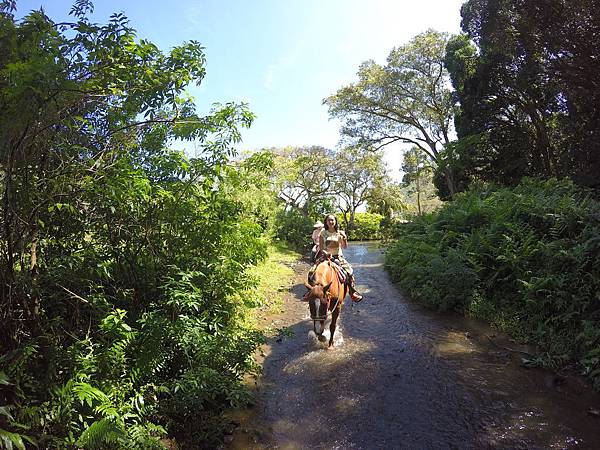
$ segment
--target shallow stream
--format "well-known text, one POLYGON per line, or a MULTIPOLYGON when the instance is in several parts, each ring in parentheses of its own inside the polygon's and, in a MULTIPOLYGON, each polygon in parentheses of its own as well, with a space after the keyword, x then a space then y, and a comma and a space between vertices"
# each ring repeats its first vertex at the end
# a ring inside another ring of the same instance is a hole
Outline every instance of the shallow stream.
MULTIPOLYGON (((358 285, 366 297, 361 303, 352 305, 347 299, 338 327, 335 347, 327 350, 308 334, 312 328, 307 305, 299 300, 305 291, 300 275, 285 303, 285 313, 268 319, 282 332, 264 348, 264 374, 256 381, 256 407, 239 413, 234 419, 239 425, 227 446, 231 449, 512 449, 600 448, 600 417, 592 414, 600 408, 600 398, 578 377, 556 375, 543 370, 523 367, 520 362, 530 349, 521 347, 483 325, 463 318, 429 312, 407 300, 383 269, 383 250, 375 244, 353 244, 344 253, 355 269, 358 285)), ((299 266, 297 271, 305 273, 308 267, 299 266)))

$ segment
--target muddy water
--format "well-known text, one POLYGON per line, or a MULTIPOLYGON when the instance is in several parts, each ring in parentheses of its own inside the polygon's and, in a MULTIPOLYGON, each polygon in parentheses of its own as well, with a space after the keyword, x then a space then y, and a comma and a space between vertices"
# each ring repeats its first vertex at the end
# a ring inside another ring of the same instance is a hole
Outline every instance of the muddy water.
POLYGON ((299 300, 305 291, 299 277, 286 302, 286 313, 269 320, 283 331, 265 347, 263 376, 256 382, 256 406, 234 418, 240 425, 228 446, 232 449, 436 449, 525 448, 529 449, 600 448, 600 418, 589 413, 600 408, 600 398, 578 378, 557 376, 541 370, 522 367, 518 363, 527 351, 485 327, 458 317, 439 316, 409 302, 389 279, 383 268, 383 251, 374 244, 353 244, 345 253, 353 265, 365 300, 359 304, 345 303, 334 349, 325 349, 308 333, 312 328, 306 304, 299 300))

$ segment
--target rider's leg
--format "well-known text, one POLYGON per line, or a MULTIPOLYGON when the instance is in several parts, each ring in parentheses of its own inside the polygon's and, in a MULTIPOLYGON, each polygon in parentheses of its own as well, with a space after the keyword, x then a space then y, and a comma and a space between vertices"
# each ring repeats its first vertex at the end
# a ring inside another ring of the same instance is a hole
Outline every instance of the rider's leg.
POLYGON ((317 265, 316 263, 309 269, 308 276, 308 282, 310 285, 314 285, 314 277, 316 270, 317 265))
POLYGON ((350 265, 344 258, 340 256, 339 259, 340 264, 348 274, 349 279, 347 283, 349 287, 350 293, 352 300, 357 301, 362 300, 363 296, 356 290, 355 285, 355 280, 352 267, 350 265))

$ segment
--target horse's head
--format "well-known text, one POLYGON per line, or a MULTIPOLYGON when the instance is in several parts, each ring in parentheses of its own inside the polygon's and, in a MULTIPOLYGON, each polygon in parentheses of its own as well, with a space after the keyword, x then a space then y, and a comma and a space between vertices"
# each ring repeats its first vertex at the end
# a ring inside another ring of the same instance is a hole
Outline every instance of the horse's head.
POLYGON ((327 303, 329 291, 332 284, 331 280, 328 284, 324 285, 321 283, 316 283, 314 286, 307 283, 305 285, 309 291, 305 294, 304 299, 309 302, 314 299, 319 299, 323 303, 327 303))
POLYGON ((327 312, 329 300, 329 291, 332 281, 325 285, 318 283, 313 286, 306 283, 306 286, 309 290, 304 298, 309 304, 310 314, 312 319, 323 318, 327 315, 327 312))

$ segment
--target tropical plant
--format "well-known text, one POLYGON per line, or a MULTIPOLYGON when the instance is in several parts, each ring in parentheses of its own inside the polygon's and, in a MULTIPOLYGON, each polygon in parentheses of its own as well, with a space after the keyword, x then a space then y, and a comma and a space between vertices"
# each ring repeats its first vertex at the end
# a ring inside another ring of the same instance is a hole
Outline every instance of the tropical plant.
POLYGON ((3 198, 0 220, 0 366, 6 375, 0 378, 0 441, 6 448, 34 441, 40 448, 160 448, 160 438, 166 435, 207 447, 218 446, 224 425, 221 414, 228 407, 244 403, 249 398, 240 381, 245 372, 257 370, 251 356, 262 337, 243 320, 248 306, 241 295, 253 281, 246 270, 264 258, 272 223, 267 209, 271 203, 248 202, 250 192, 268 199, 270 190, 263 173, 271 167, 269 156, 257 155, 240 163, 229 163, 242 128, 250 125, 254 117, 244 104, 215 105, 205 116, 198 113, 185 88, 192 83, 200 83, 205 73, 203 48, 196 42, 184 43, 165 54, 149 41, 138 40, 124 15, 114 14, 105 26, 90 22, 91 2, 78 0, 71 12, 72 22, 57 24, 39 10, 18 21, 14 16, 14 2, 3 2, 0 16, 3 46, 0 55, 0 182, 3 198), (174 140, 195 142, 200 151, 195 159, 170 148, 174 140))
POLYGON ((581 369, 600 387, 600 309, 596 296, 600 289, 599 257, 600 241, 600 204, 568 181, 525 179, 514 189, 482 185, 470 192, 459 195, 436 212, 419 217, 397 228, 397 241, 389 247, 385 262, 393 278, 399 280, 415 299, 439 309, 451 309, 484 319, 520 340, 536 345, 540 351, 552 356, 544 362, 558 368, 569 361, 577 361, 581 369))
MULTIPOLYGON (((600 159, 599 142, 597 138, 598 118, 595 113, 600 91, 596 75, 600 67, 600 51, 593 43, 600 29, 596 2, 588 0, 551 0, 544 2, 469 0, 461 8, 463 34, 452 37, 448 43, 445 63, 450 73, 460 107, 455 122, 460 144, 453 149, 453 157, 447 159, 443 167, 452 167, 457 174, 461 189, 466 189, 469 183, 484 180, 506 185, 516 185, 523 176, 554 177, 569 177, 579 184, 597 188, 599 184, 600 159)), ((437 185, 442 186, 442 172, 437 185)))
POLYGON ((381 238, 381 223, 384 217, 379 214, 365 212, 363 213, 356 213, 354 220, 354 225, 348 232, 348 238, 351 240, 376 240, 381 238))

